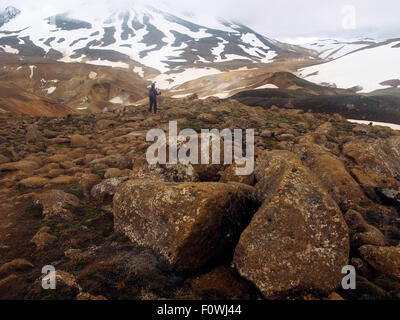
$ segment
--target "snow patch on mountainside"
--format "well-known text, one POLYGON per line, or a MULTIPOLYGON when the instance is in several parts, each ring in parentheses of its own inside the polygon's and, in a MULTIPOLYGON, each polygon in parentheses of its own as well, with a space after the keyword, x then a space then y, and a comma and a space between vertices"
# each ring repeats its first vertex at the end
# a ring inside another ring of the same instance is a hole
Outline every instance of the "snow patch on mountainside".
POLYGON ((320 40, 310 43, 301 45, 302 47, 313 50, 319 52, 319 57, 322 59, 337 59, 343 56, 360 49, 368 47, 372 44, 376 43, 376 41, 371 39, 355 39, 351 40, 327 39, 320 40))
POLYGON ((155 82, 158 88, 164 90, 171 89, 184 83, 193 80, 200 78, 204 76, 208 76, 223 73, 219 70, 214 68, 189 68, 179 73, 161 74, 150 80, 155 82))
POLYGON ((133 72, 137 73, 139 76, 143 78, 144 76, 144 71, 142 67, 135 67, 133 70, 133 72))
POLYGON ((260 89, 279 89, 279 87, 273 84, 268 84, 255 88, 255 90, 260 89))
POLYGON ((129 65, 125 63, 120 62, 116 62, 105 60, 101 60, 100 58, 97 60, 93 60, 85 62, 88 64, 103 66, 108 66, 117 68, 124 68, 128 69, 129 67, 129 65))
POLYGON ((388 123, 376 122, 360 120, 350 120, 350 119, 347 121, 354 123, 360 124, 364 124, 368 125, 372 123, 373 126, 384 126, 389 127, 395 130, 400 130, 400 125, 388 123))
POLYGON ((19 54, 19 50, 17 49, 15 49, 9 46, 10 45, 6 45, 4 46, 0 46, 0 48, 2 48, 5 52, 15 54, 19 54))
POLYGON ((362 86, 362 92, 370 92, 376 90, 391 87, 379 85, 380 83, 388 80, 400 78, 400 41, 395 41, 388 44, 369 48, 357 51, 330 62, 309 67, 299 70, 301 76, 307 80, 316 83, 333 83, 342 88, 351 88, 355 86, 362 86))

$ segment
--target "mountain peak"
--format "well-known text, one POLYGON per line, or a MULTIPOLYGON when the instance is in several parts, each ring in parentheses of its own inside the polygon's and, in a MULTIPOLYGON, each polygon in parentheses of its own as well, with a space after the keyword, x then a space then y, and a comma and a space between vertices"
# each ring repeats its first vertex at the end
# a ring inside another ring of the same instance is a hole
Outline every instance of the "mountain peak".
POLYGON ((18 9, 14 7, 10 6, 7 6, 4 11, 0 12, 0 27, 7 23, 21 13, 22 12, 18 9))
MULTIPOLYGON (((82 62, 99 61, 103 64, 112 61, 108 64, 122 63, 128 68, 134 62, 165 72, 182 67, 215 67, 215 64, 230 64, 232 69, 243 67, 253 68, 255 64, 268 64, 281 56, 295 58, 302 58, 302 53, 295 50, 290 50, 239 23, 217 18, 210 25, 190 20, 179 14, 174 14, 145 4, 121 5, 111 8, 109 3, 100 2, 99 7, 93 8, 93 4, 84 3, 77 8, 73 6, 50 12, 31 12, 27 10, 2 28, 10 37, 0 38, 0 46, 10 51, 17 51, 44 57, 50 54, 63 62, 82 62), (22 43, 19 39, 30 39, 22 43)), ((10 13, 17 13, 11 9, 10 13)))

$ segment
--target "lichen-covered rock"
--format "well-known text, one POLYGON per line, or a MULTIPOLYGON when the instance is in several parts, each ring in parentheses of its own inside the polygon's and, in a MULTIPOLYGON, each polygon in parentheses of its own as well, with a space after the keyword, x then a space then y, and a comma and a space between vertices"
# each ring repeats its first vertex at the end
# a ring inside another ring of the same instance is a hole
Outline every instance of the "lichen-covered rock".
POLYGON ((346 169, 342 161, 329 152, 324 148, 316 144, 305 143, 294 146, 294 151, 304 162, 317 177, 328 192, 341 208, 345 208, 344 212, 356 205, 365 205, 368 201, 361 188, 346 169))
POLYGON ((124 182, 130 179, 128 178, 130 177, 123 177, 119 178, 113 178, 102 181, 101 183, 94 186, 91 191, 91 196, 96 200, 101 202, 107 199, 108 198, 112 198, 114 195, 118 187, 124 182))
POLYGON ((400 136, 396 136, 386 139, 378 139, 368 142, 361 141, 356 139, 345 144, 343 148, 343 154, 354 161, 355 165, 352 169, 352 172, 357 179, 364 188, 387 187, 392 188, 396 188, 400 186, 400 156, 400 136))
POLYGON ((400 247, 382 247, 370 245, 365 245, 358 249, 363 259, 376 270, 382 273, 390 276, 400 280, 400 247))
POLYGON ((256 186, 259 198, 266 200, 242 235, 235 251, 233 265, 241 275, 254 283, 266 298, 279 298, 293 292, 312 291, 328 294, 336 290, 339 286, 343 277, 341 273, 342 268, 348 264, 349 254, 349 242, 348 229, 338 206, 320 185, 318 181, 294 154, 287 151, 277 151, 265 152, 256 166, 256 175, 259 181, 256 186))
POLYGON ((167 260, 173 268, 179 271, 195 270, 205 265, 214 258, 228 254, 254 213, 256 203, 253 195, 254 189, 249 186, 238 184, 206 183, 166 183, 144 180, 128 181, 120 187, 114 197, 114 221, 116 230, 127 235, 133 241, 143 246, 150 247, 167 260))
POLYGON ((69 194, 63 191, 59 190, 49 190, 35 197, 35 204, 42 208, 43 215, 47 218, 57 216, 69 220, 73 218, 70 208, 76 208, 80 206, 80 201, 75 195, 69 194))

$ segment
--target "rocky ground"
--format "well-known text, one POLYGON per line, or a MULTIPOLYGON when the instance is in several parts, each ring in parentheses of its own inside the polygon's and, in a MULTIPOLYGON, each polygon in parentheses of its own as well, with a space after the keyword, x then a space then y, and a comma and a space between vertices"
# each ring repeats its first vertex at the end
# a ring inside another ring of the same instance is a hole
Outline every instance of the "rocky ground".
POLYGON ((147 106, 127 107, 116 112, 55 118, 0 115, 0 298, 5 299, 225 299, 400 299, 400 132, 387 128, 351 124, 338 115, 313 114, 294 109, 248 107, 234 100, 222 101, 214 97, 203 100, 190 97, 180 100, 164 99, 158 115, 148 115, 147 106), (151 142, 146 142, 146 133, 153 128, 167 129, 170 120, 177 120, 180 129, 191 128, 197 131, 208 128, 255 129, 256 163, 254 175, 244 177, 235 176, 235 166, 211 165, 148 165, 144 154, 151 142), (357 268, 357 291, 340 290, 343 267, 349 263, 357 268), (57 270, 57 291, 41 289, 41 270, 44 265, 54 265, 57 270))

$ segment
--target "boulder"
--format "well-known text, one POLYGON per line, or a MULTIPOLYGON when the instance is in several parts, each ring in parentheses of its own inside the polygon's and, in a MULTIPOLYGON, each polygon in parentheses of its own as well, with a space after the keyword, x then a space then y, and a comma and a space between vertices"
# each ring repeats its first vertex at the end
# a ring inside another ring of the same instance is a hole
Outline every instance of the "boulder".
POLYGON ((80 179, 76 177, 70 176, 61 176, 51 179, 49 183, 52 185, 68 185, 73 184, 79 182, 80 179))
POLYGON ((218 121, 214 116, 214 115, 206 113, 203 113, 198 116, 197 115, 197 120, 199 120, 206 123, 213 124, 217 124, 218 122, 218 121))
POLYGON ((317 292, 328 295, 339 287, 343 276, 341 272, 342 268, 348 264, 349 254, 349 240, 348 229, 338 206, 321 186, 318 181, 312 174, 292 152, 275 150, 261 155, 261 159, 256 163, 257 190, 258 198, 265 200, 263 204, 241 236, 234 255, 233 265, 243 277, 253 282, 266 298, 279 298, 291 293, 309 291, 317 292))
POLYGON ((400 281, 400 247, 382 247, 370 245, 365 245, 358 249, 363 259, 376 270, 381 273, 388 275, 400 281))
POLYGON ((22 180, 17 184, 20 186, 26 188, 38 188, 42 187, 50 181, 46 178, 40 177, 31 177, 22 180))
POLYGON ((390 188, 377 188, 377 191, 380 196, 388 203, 390 204, 399 206, 400 204, 400 187, 396 188, 398 189, 390 188))
POLYGON ((309 168, 317 177, 328 192, 341 208, 345 208, 344 212, 355 205, 362 205, 368 203, 368 200, 365 196, 363 191, 346 169, 342 161, 322 147, 316 144, 306 143, 299 144, 294 147, 294 152, 309 168))
POLYGON ((236 169, 242 167, 238 164, 234 164, 225 169, 221 175, 220 182, 227 183, 231 182, 235 182, 253 186, 255 185, 255 176, 253 173, 249 175, 239 175, 236 173, 236 169))
POLYGON ((349 210, 345 215, 345 219, 348 226, 350 230, 352 235, 351 240, 352 247, 359 247, 365 245, 371 245, 384 246, 386 242, 385 237, 377 228, 367 223, 361 214, 353 210, 349 210))
POLYGON ((90 195, 90 193, 93 187, 98 184, 101 183, 102 180, 100 176, 96 174, 86 174, 82 176, 81 181, 82 190, 83 190, 85 197, 89 197, 90 195))
POLYGON ((51 229, 47 227, 43 227, 38 231, 32 239, 31 242, 35 244, 37 248, 37 250, 42 250, 56 242, 58 239, 54 236, 48 233, 51 229))
POLYGON ((74 195, 66 193, 60 190, 49 190, 35 197, 35 204, 41 207, 43 215, 47 218, 57 216, 68 220, 72 219, 72 212, 68 209, 80 207, 80 202, 78 198, 74 195))
POLYGON ((34 161, 20 160, 22 161, 8 163, 0 164, 0 171, 22 171, 26 173, 30 173, 37 169, 40 167, 38 163, 34 161))
POLYGON ((256 204, 253 187, 237 184, 207 183, 167 183, 145 180, 128 181, 120 187, 114 197, 114 216, 115 230, 125 234, 133 241, 143 246, 149 247, 162 256, 178 271, 196 270, 204 266, 215 258, 220 258, 230 252, 254 213, 256 204))
POLYGON ((24 271, 32 269, 34 267, 32 263, 24 259, 16 259, 12 261, 4 264, 0 267, 0 274, 3 274, 8 273, 12 271, 24 271))
POLYGON ((315 130, 316 133, 325 135, 326 136, 330 136, 334 137, 337 136, 336 130, 335 129, 331 122, 326 122, 321 125, 315 130))
POLYGON ((43 140, 43 137, 41 133, 36 125, 29 125, 27 128, 26 135, 26 139, 27 143, 36 143, 36 144, 43 140))
POLYGON ((400 185, 400 158, 400 136, 396 136, 386 139, 378 139, 366 142, 358 139, 355 139, 345 144, 343 148, 343 154, 354 162, 352 172, 364 189, 372 189, 377 187, 392 188, 397 189, 400 185))
POLYGON ((121 177, 122 175, 122 171, 120 169, 116 168, 112 168, 108 169, 105 173, 105 179, 116 178, 121 177))
POLYGON ((48 162, 51 163, 61 163, 69 160, 69 159, 66 155, 62 154, 58 154, 54 155, 48 158, 48 162))
POLYGON ((108 198, 111 199, 114 195, 118 187, 124 182, 130 179, 128 178, 130 177, 123 177, 121 178, 113 178, 105 180, 98 184, 93 187, 91 191, 91 196, 97 201, 102 202, 108 198))
POLYGON ((112 127, 116 126, 118 123, 116 121, 105 119, 103 119, 96 122, 96 128, 99 130, 104 130, 109 128, 112 127))
POLYGON ((90 144, 90 140, 88 137, 77 134, 71 137, 71 147, 86 147, 90 144))
POLYGON ((98 158, 91 161, 89 165, 93 168, 97 165, 103 165, 107 167, 107 169, 110 168, 117 168, 121 170, 127 169, 131 167, 132 163, 131 162, 127 157, 120 155, 112 155, 102 158, 98 158))

